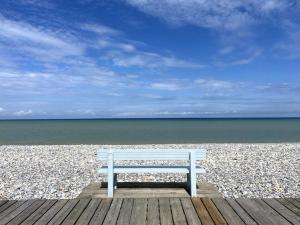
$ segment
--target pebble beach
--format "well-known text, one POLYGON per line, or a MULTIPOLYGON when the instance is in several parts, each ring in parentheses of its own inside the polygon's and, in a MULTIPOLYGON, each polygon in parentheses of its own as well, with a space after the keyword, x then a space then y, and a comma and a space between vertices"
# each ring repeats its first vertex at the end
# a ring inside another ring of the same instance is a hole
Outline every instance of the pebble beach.
MULTIPOLYGON (((96 160, 96 150, 102 148, 142 149, 167 148, 175 149, 186 148, 207 148, 207 160, 200 163, 206 168, 207 174, 198 176, 198 182, 205 181, 215 185, 223 197, 272 198, 276 197, 299 198, 300 194, 300 143, 282 143, 280 144, 185 144, 155 145, 61 145, 43 145, 27 146, 5 145, 0 146, 0 199, 24 199, 39 198, 54 199, 59 198, 68 199, 75 198, 80 194, 81 190, 91 182, 101 182, 107 179, 97 175, 97 169, 105 162, 96 160)), ((137 175, 119 175, 119 181, 158 181, 173 182, 186 180, 185 176, 174 174, 161 174, 155 175, 147 174, 137 175)), ((155 162, 132 161, 132 164, 151 164, 155 162)), ((171 164, 178 163, 173 161, 156 162, 154 163, 171 164)))

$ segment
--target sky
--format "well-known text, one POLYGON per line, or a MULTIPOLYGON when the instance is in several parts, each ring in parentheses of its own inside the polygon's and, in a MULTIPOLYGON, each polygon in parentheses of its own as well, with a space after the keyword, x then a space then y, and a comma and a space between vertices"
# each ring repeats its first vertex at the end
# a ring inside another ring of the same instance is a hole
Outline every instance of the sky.
POLYGON ((117 0, 1 0, 0 15, 0 119, 65 118, 163 118, 178 117, 182 118, 199 117, 300 117, 300 1, 294 0, 117 0))

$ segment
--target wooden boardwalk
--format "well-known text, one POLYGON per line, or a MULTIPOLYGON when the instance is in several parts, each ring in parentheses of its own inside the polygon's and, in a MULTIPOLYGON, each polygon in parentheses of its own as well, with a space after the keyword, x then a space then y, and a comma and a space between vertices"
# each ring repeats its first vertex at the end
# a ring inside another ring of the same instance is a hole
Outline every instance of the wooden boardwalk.
POLYGON ((0 224, 17 225, 17 224, 28 225, 32 224, 39 225, 73 224, 84 225, 92 224, 107 225, 209 225, 288 225, 292 224, 296 225, 300 225, 300 199, 243 199, 203 198, 137 198, 91 199, 85 198, 83 199, 61 200, 42 200, 10 201, 0 200, 0 224))

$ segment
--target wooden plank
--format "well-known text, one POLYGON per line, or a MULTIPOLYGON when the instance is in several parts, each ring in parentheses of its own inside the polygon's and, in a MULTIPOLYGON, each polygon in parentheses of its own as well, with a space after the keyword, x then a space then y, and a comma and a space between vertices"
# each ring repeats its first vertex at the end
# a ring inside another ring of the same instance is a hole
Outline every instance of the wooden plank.
POLYGON ((300 224, 300 217, 298 217, 298 216, 283 205, 274 199, 263 199, 264 203, 265 202, 287 220, 293 224, 300 224))
POLYGON ((88 225, 95 212, 100 204, 101 200, 102 199, 91 199, 91 200, 86 208, 79 218, 76 223, 76 225, 88 225))
POLYGON ((173 225, 172 212, 171 214, 170 202, 168 198, 159 198, 159 202, 160 218, 161 225, 173 225))
POLYGON ((102 149, 97 151, 97 160, 107 160, 109 152, 113 152, 114 156, 114 160, 189 160, 189 153, 194 150, 196 156, 196 160, 202 160, 206 159, 206 150, 204 149, 179 149, 181 150, 175 149, 129 149, 131 150, 124 149, 102 149))
POLYGON ((272 220, 271 222, 264 214, 263 210, 260 209, 254 201, 255 200, 249 199, 236 199, 236 200, 247 212, 258 224, 272 224, 272 220))
POLYGON ((257 224, 241 206, 233 199, 226 199, 226 200, 229 204, 234 210, 238 215, 244 222, 247 225, 257 225, 257 224))
POLYGON ((52 225, 61 224, 68 215, 77 204, 78 204, 79 200, 77 199, 71 199, 73 200, 68 200, 67 202, 62 208, 50 221, 47 225, 52 225))
POLYGON ((245 225, 245 224, 241 219, 231 207, 227 202, 225 199, 219 198, 216 198, 212 199, 213 202, 220 212, 225 219, 228 224, 233 225, 245 225))
POLYGON ((0 207, 0 216, 1 214, 1 213, 12 205, 16 203, 18 201, 9 201, 7 202, 0 207))
POLYGON ((148 198, 148 202, 147 219, 147 225, 160 225, 159 216, 159 210, 158 199, 150 198, 149 200, 148 198))
POLYGON ((180 200, 177 198, 171 198, 170 201, 171 208, 174 224, 175 225, 187 225, 186 219, 185 218, 185 214, 184 214, 180 200))
POLYGON ((0 207, 9 201, 7 200, 0 200, 0 207))
POLYGON ((277 224, 283 225, 291 224, 290 223, 282 217, 274 210, 261 200, 255 199, 237 199, 238 203, 245 209, 258 224, 279 225, 277 224))
POLYGON ((35 200, 30 206, 25 209, 10 221, 7 225, 18 225, 22 223, 25 220, 40 207, 47 201, 45 200, 35 200))
POLYGON ((188 225, 201 225, 201 223, 196 211, 192 203, 190 198, 181 198, 181 201, 182 207, 184 211, 185 215, 188 225))
POLYGON ((18 201, 14 204, 12 205, 0 214, 0 220, 3 224, 7 223, 14 218, 20 213, 28 207, 35 201, 33 200, 29 200, 27 201, 18 201))
POLYGON ((90 201, 90 199, 81 199, 72 210, 64 220, 62 224, 60 225, 73 225, 75 224, 77 220, 85 209, 90 201))
POLYGON ((211 200, 212 199, 207 198, 203 198, 201 199, 203 203, 216 225, 227 225, 226 221, 225 220, 214 204, 211 200))
POLYGON ((114 191, 114 196, 120 198, 151 198, 170 197, 189 197, 189 193, 183 188, 160 188, 162 189, 156 188, 121 188, 114 191))
POLYGON ((274 220, 274 223, 277 224, 285 225, 290 224, 285 218, 280 215, 277 211, 272 208, 266 203, 263 200, 259 199, 255 199, 256 202, 263 208, 264 208, 265 212, 265 216, 267 216, 271 218, 271 220, 274 220))
POLYGON ((58 200, 42 217, 38 219, 38 221, 34 224, 37 225, 43 225, 48 224, 49 221, 64 207, 68 201, 69 200, 58 200))
POLYGON ((146 225, 147 206, 147 199, 141 198, 139 199, 134 199, 134 200, 131 217, 130 221, 130 225, 146 225))
POLYGON ((117 225, 127 225, 131 222, 130 221, 133 205, 133 199, 124 199, 123 202, 120 212, 119 217, 117 223, 117 225))
MULTIPOLYGON (((172 166, 166 165, 156 166, 151 165, 141 166, 131 166, 125 165, 123 166, 114 166, 113 168, 113 172, 118 174, 121 173, 125 173, 129 174, 134 173, 176 173, 189 174, 189 167, 187 166, 172 166)), ((111 170, 110 171, 110 167, 106 166, 102 166, 98 171, 99 174, 109 174, 111 170)), ((206 171, 202 168, 204 167, 197 166, 196 167, 195 164, 191 166, 193 167, 195 171, 193 172, 198 173, 203 173, 206 171)))
POLYGON ((42 206, 27 218, 22 224, 23 225, 31 225, 33 224, 43 215, 56 203, 56 200, 47 200, 42 206))
POLYGON ((110 207, 105 219, 103 223, 103 225, 115 225, 117 221, 122 203, 123 200, 121 199, 113 199, 113 200, 110 207))
POLYGON ((192 198, 192 202, 201 221, 203 225, 215 225, 215 224, 212 219, 204 205, 200 198, 192 198))
POLYGON ((95 212, 89 224, 90 225, 102 225, 103 222, 106 216, 111 204, 112 200, 113 199, 103 199, 95 212))
POLYGON ((282 198, 278 199, 275 199, 278 201, 286 207, 297 215, 300 216, 300 209, 299 209, 293 204, 287 200, 285 199, 281 199, 282 198))
POLYGON ((300 202, 299 202, 295 199, 291 198, 287 198, 287 200, 297 207, 299 210, 300 208, 300 202))

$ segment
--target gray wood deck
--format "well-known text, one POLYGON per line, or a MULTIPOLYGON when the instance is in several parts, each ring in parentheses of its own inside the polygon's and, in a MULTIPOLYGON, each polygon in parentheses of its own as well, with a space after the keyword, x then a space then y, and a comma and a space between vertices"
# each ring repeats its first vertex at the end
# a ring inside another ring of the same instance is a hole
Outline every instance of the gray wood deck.
POLYGON ((18 225, 17 224, 27 225, 36 224, 34 225, 57 224, 70 225, 74 224, 79 225, 91 225, 89 224, 109 225, 213 225, 300 225, 300 199, 234 199, 212 198, 134 198, 94 199, 83 198, 85 199, 59 200, 42 200, 10 201, 0 200, 0 224, 18 225))

